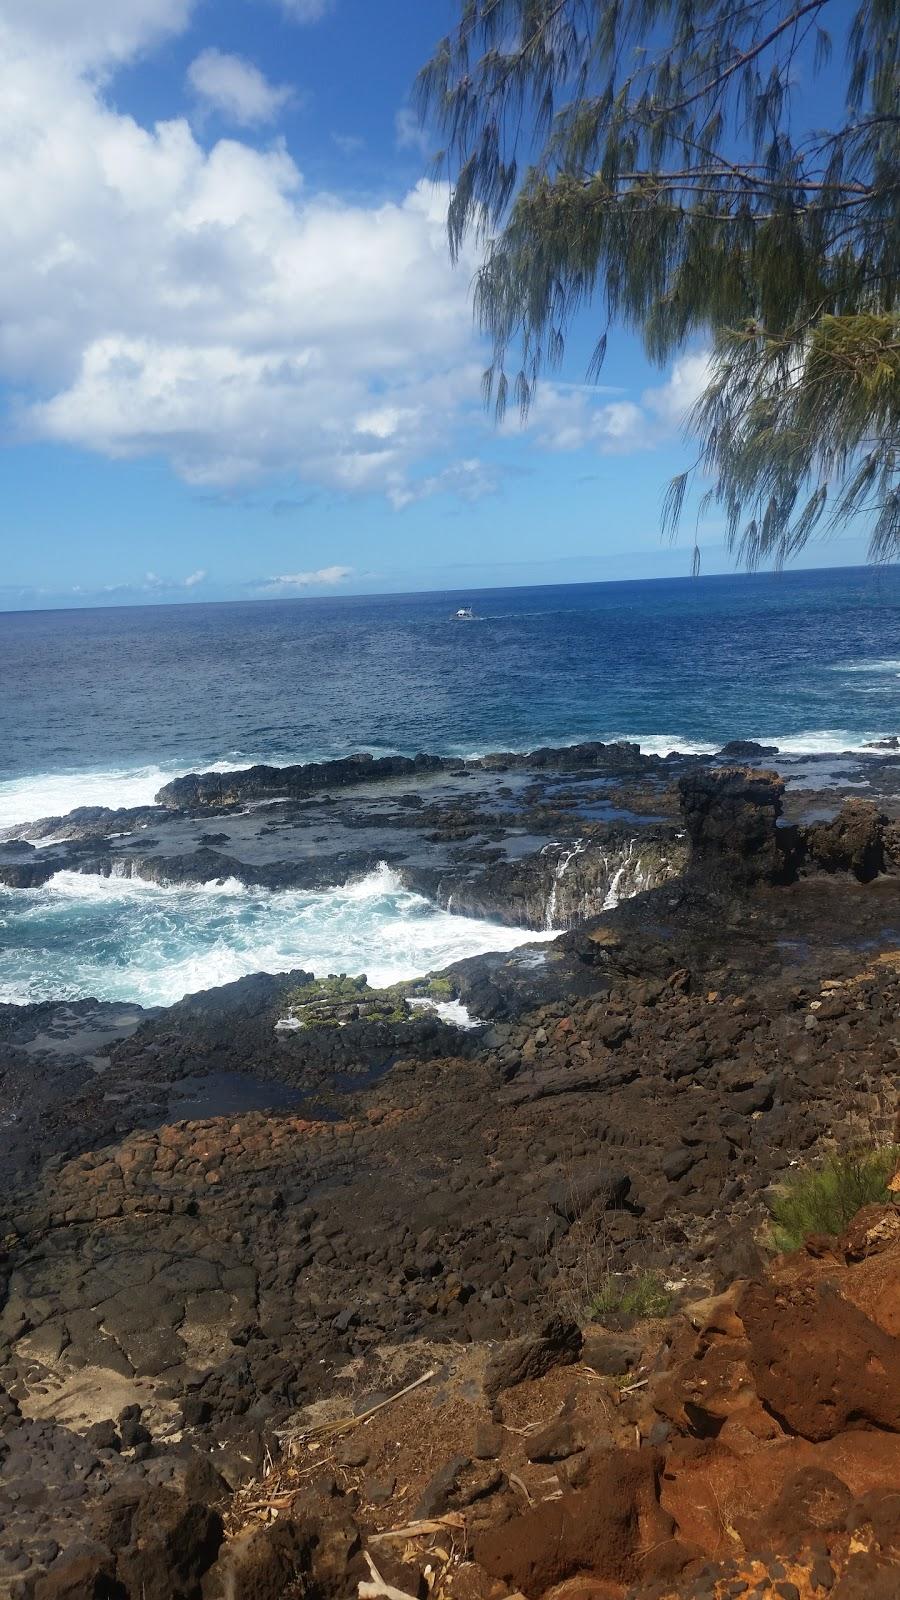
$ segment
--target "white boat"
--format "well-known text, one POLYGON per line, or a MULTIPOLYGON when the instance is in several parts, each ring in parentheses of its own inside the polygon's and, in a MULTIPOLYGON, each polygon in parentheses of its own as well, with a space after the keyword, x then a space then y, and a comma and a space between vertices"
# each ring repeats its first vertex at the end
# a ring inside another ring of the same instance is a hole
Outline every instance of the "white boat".
POLYGON ((471 607, 461 607, 453 615, 452 620, 465 621, 476 620, 474 612, 471 607))

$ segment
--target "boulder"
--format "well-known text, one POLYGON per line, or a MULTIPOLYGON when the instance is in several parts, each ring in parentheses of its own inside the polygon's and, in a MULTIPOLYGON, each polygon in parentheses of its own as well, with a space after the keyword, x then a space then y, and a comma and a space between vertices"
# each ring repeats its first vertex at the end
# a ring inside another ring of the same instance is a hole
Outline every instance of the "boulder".
POLYGON ((654 1449, 600 1451, 591 1463, 591 1476, 585 1488, 563 1493, 558 1499, 544 1502, 483 1535, 475 1542, 475 1558, 488 1574, 530 1598, 581 1574, 590 1574, 592 1579, 629 1585, 639 1578, 643 1585, 681 1570, 687 1554, 673 1536, 673 1521, 659 1506, 657 1482, 662 1459, 654 1449))
POLYGON ((778 754, 778 745, 765 745, 753 740, 746 740, 736 739, 726 743, 718 753, 719 757, 734 760, 754 760, 770 757, 778 754))
POLYGON ((900 1341, 887 1334, 826 1282, 783 1287, 754 1282, 747 1285, 736 1307, 748 1338, 748 1361, 760 1400, 791 1431, 814 1442, 830 1439, 847 1427, 872 1427, 900 1433, 900 1341))
POLYGON ((873 801, 855 797, 845 801, 834 820, 807 828, 805 832, 807 858, 821 869, 830 872, 843 871, 852 873, 859 881, 868 882, 885 868, 884 835, 887 819, 873 801))
POLYGON ((548 1321, 539 1335, 507 1341, 493 1352, 487 1364, 484 1377, 484 1394, 491 1404, 503 1390, 525 1381, 540 1378, 555 1366, 572 1364, 579 1359, 583 1342, 581 1331, 576 1322, 557 1316, 548 1321))
POLYGON ((258 1528, 227 1543, 203 1584, 204 1600, 280 1600, 299 1574, 309 1573, 311 1540, 300 1526, 288 1519, 280 1519, 271 1526, 258 1528))
POLYGON ((900 1242, 900 1208, 888 1203, 881 1204, 875 1203, 861 1209, 851 1221, 838 1243, 840 1249, 850 1260, 862 1260, 900 1242))

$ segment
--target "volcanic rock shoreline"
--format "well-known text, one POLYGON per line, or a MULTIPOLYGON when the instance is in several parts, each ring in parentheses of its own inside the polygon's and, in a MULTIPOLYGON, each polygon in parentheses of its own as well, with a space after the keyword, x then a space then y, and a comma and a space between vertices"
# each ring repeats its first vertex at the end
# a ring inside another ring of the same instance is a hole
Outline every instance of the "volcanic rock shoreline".
MULTIPOLYGON (((707 757, 642 755, 637 745, 589 743, 523 754, 499 753, 465 761, 445 757, 355 756, 321 764, 187 775, 164 786, 152 807, 115 809, 93 807, 0 830, 0 883, 10 888, 38 888, 62 870, 182 886, 230 879, 265 889, 323 890, 359 879, 386 863, 404 884, 451 911, 533 929, 568 927, 683 872, 686 854, 678 781, 711 765, 707 757)), ((784 823, 805 829, 833 815, 856 788, 877 800, 887 823, 900 818, 900 754, 893 750, 864 754, 782 759, 778 766, 787 779, 784 823)), ((721 751, 718 763, 768 756, 772 748, 735 740, 721 751)), ((870 864, 873 873, 892 862, 896 844, 888 828, 870 864)))
MULTIPOLYGON (((153 1013, 91 1001, 0 1010, 6 1213, 0 1232, 0 1589, 22 1600, 356 1595, 366 1548, 380 1575, 407 1594, 421 1594, 429 1561, 444 1594, 479 1600, 518 1590, 531 1600, 577 1579, 584 1600, 639 1595, 893 1596, 900 1552, 900 1250, 890 1209, 843 1241, 813 1241, 802 1261, 768 1267, 762 1249, 767 1192, 791 1167, 835 1146, 897 1139, 900 882, 890 754, 812 771, 746 769, 687 760, 628 774, 633 814, 666 817, 667 846, 683 833, 679 870, 595 916, 578 913, 557 941, 458 964, 442 976, 483 1026, 464 1033, 424 1010, 390 1023, 364 1007, 339 1026, 277 1027, 310 988, 309 974, 259 975, 153 1013), (590 1323, 591 1288, 638 1272, 675 1286, 661 1321, 590 1323), (309 1429, 369 1408, 431 1372, 423 1386, 348 1437, 309 1429), (437 1532, 379 1544, 383 1530, 436 1520, 437 1532)), ((623 799, 621 776, 575 769, 524 780, 506 812, 430 788, 421 808, 383 795, 392 816, 438 808, 424 828, 474 827, 475 848, 490 847, 482 817, 538 820, 569 850, 598 819, 584 812, 623 799)), ((62 859, 121 850, 108 819, 73 821, 62 859)), ((265 826, 229 811, 215 810, 215 828, 265 826)), ((347 808, 381 806, 354 785, 347 808)), ((441 771, 421 783, 481 784, 441 771)), ((180 810, 172 828, 209 827, 180 810)))

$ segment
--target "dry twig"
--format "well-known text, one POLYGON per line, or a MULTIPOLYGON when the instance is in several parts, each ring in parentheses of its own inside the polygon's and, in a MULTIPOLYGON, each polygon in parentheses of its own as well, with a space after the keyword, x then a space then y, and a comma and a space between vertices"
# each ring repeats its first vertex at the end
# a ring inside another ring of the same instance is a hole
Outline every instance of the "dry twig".
POLYGON ((301 1429, 294 1432, 286 1432, 280 1437, 293 1444, 304 1442, 330 1434, 344 1434, 367 1421, 368 1419, 435 1377, 437 1369, 432 1369, 384 1400, 353 1416, 326 1422, 309 1429, 301 1429))

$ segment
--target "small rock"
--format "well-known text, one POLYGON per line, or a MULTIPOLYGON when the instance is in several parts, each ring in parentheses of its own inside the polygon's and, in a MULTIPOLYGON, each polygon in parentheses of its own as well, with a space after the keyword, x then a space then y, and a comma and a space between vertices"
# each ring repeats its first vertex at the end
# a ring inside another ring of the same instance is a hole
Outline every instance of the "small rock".
POLYGON ((459 1455, 447 1463, 435 1474, 426 1487, 421 1498, 415 1514, 417 1519, 425 1519, 443 1515, 449 1508, 451 1499, 457 1489, 460 1476, 470 1464, 469 1458, 459 1455))
POLYGON ((578 1324, 561 1317, 555 1317, 545 1324, 540 1336, 508 1341, 494 1351, 486 1367, 484 1378, 484 1393, 491 1403, 501 1391, 527 1380, 537 1379, 556 1366, 571 1364, 579 1359, 583 1340, 578 1324))
POLYGON ((473 1457, 477 1460, 489 1460, 496 1459, 502 1452, 505 1440, 503 1429, 495 1424, 481 1424, 476 1432, 473 1450, 473 1457))
POLYGON ((105 1420, 94 1423, 87 1431, 85 1435, 86 1443, 96 1450, 107 1449, 119 1452, 122 1447, 122 1441, 112 1420, 105 1420))
POLYGON ((614 1376, 628 1372, 639 1366, 643 1351, 642 1344, 638 1340, 601 1333, 587 1333, 581 1355, 582 1362, 598 1374, 614 1376))
POLYGON ((572 1424, 564 1419, 557 1419, 542 1429, 530 1439, 527 1449, 528 1460, 534 1463, 551 1463, 564 1460, 580 1451, 584 1447, 577 1439, 572 1424))
POLYGON ((370 1504, 379 1506, 388 1503, 395 1492, 396 1480, 393 1476, 369 1476, 362 1485, 362 1492, 365 1498, 370 1504))

